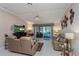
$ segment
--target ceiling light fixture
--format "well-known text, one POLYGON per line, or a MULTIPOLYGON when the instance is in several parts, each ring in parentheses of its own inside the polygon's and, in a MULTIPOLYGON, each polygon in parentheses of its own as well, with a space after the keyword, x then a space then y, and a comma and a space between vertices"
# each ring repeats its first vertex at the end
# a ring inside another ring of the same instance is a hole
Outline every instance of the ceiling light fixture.
POLYGON ((35 20, 39 20, 39 16, 35 16, 35 20))
POLYGON ((27 3, 28 5, 32 5, 32 3, 27 3))

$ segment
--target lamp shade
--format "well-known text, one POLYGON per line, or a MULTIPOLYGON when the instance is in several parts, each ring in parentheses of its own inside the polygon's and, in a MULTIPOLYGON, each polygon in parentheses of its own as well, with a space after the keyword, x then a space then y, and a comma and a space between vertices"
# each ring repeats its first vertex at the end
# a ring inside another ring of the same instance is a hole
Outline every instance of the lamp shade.
POLYGON ((57 32, 62 30, 61 26, 57 25, 54 25, 53 27, 53 31, 57 32))
POLYGON ((33 24, 29 22, 28 24, 27 22, 27 30, 33 30, 33 24))
POLYGON ((68 39, 74 39, 74 34, 72 33, 65 33, 65 38, 68 39))

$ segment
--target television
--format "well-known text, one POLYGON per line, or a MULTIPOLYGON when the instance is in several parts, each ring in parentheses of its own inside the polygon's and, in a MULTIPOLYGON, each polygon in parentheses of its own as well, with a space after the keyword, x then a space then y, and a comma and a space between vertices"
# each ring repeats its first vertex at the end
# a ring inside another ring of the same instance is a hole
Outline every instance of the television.
POLYGON ((14 31, 15 33, 20 32, 25 32, 25 26, 23 25, 14 25, 14 31))
POLYGON ((14 31, 13 35, 17 37, 18 38, 23 37, 21 36, 26 36, 25 27, 24 25, 14 25, 14 31))

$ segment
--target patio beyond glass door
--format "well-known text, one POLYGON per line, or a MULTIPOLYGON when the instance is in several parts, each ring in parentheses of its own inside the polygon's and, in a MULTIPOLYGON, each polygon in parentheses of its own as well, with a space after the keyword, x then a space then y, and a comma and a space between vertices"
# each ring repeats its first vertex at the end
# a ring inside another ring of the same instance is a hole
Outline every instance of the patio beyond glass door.
POLYGON ((51 38, 51 27, 50 26, 47 26, 43 27, 43 36, 45 40, 47 40, 51 38))
POLYGON ((39 29, 39 33, 40 31, 43 35, 43 37, 45 40, 49 40, 51 37, 52 32, 51 31, 51 26, 40 26, 39 29))

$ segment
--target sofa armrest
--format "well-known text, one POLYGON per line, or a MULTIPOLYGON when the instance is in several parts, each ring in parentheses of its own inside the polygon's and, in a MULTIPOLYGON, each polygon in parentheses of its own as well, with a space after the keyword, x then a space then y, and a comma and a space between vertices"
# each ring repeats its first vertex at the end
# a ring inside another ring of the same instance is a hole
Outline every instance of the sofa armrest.
POLYGON ((31 51, 32 51, 32 55, 34 55, 37 50, 38 46, 38 42, 35 43, 37 44, 34 44, 31 51))
POLYGON ((32 50, 36 50, 37 47, 38 49, 38 42, 37 42, 33 45, 32 50))

